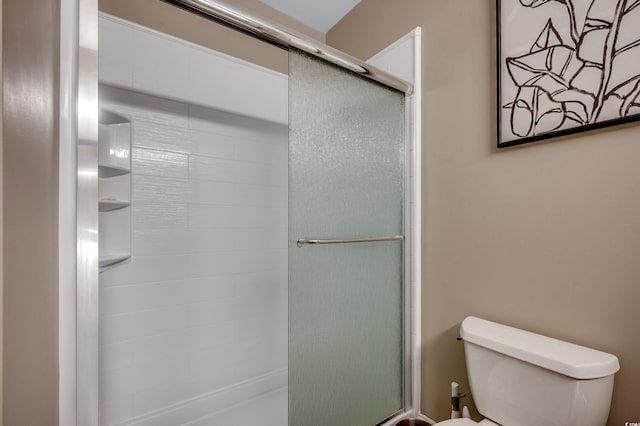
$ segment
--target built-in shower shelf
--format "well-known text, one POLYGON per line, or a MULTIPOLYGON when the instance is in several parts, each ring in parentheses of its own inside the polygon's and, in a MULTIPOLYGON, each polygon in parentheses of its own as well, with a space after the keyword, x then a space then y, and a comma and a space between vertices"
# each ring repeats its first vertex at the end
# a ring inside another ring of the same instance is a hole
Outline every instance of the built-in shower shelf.
POLYGON ((115 112, 102 109, 99 115, 98 160, 98 197, 99 223, 99 266, 100 272, 120 265, 131 257, 131 123, 130 118, 115 112))
POLYGON ((99 212, 106 212, 123 208, 130 206, 130 202, 123 200, 99 200, 99 212))
POLYGON ((99 268, 104 268, 115 265, 130 259, 131 255, 130 253, 118 253, 120 254, 101 255, 99 258, 99 268))
POLYGON ((129 174, 130 170, 123 168, 103 165, 99 165, 98 169, 98 173, 99 177, 104 178, 114 177, 129 174))

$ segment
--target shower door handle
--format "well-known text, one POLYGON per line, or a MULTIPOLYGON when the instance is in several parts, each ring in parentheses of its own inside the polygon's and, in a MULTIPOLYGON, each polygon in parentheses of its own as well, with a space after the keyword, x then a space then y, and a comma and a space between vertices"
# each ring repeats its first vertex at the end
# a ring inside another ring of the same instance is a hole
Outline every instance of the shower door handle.
POLYGON ((334 244, 357 243, 381 242, 390 241, 399 241, 404 240, 405 237, 402 235, 398 235, 394 236, 365 238, 341 239, 297 239, 297 247, 301 248, 305 245, 317 245, 334 244))

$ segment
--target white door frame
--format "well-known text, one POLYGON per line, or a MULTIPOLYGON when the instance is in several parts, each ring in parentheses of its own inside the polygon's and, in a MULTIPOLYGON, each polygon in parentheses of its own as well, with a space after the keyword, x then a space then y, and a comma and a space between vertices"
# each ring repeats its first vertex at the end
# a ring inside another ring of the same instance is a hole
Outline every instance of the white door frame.
POLYGON ((59 203, 59 426, 98 426, 98 229, 97 194, 98 172, 97 159, 98 115, 98 0, 60 0, 60 32, 59 203))

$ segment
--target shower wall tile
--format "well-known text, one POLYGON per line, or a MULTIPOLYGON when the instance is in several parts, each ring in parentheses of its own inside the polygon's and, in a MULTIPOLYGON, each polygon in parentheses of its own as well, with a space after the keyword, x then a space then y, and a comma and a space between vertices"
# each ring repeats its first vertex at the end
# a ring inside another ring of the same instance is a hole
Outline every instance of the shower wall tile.
POLYGON ((100 330, 102 334, 102 343, 106 345, 169 332, 176 332, 187 328, 214 324, 234 319, 240 314, 234 312, 233 305, 230 301, 222 299, 212 301, 200 302, 192 304, 172 306, 167 308, 107 316, 103 316, 100 330))
POLYGON ((273 373, 281 375, 287 364, 287 249, 288 245, 287 198, 287 127, 112 87, 102 86, 101 106, 132 118, 132 260, 100 274, 100 329, 101 425, 126 424, 134 417, 142 416, 141 424, 166 425, 181 424, 185 410, 197 418, 256 397, 248 384, 262 382, 273 373), (216 406, 206 406, 197 402, 214 396, 216 406))
POLYGON ((195 278, 190 272, 188 255, 163 256, 132 256, 131 261, 101 273, 100 278, 100 286, 105 287, 116 285, 135 285, 135 284, 156 282, 164 280, 177 280, 187 278, 195 278))
POLYGON ((247 251, 208 253, 197 253, 189 255, 190 266, 195 276, 217 276, 231 274, 239 274, 255 272, 265 272, 277 268, 286 267, 287 257, 286 250, 252 250, 247 251))
POLYGON ((229 160, 222 160, 208 157, 192 156, 190 159, 190 176, 194 179, 208 180, 218 182, 225 182, 284 187, 286 187, 288 177, 285 168, 284 173, 280 167, 256 163, 245 163, 229 160))
POLYGON ((134 356, 136 361, 141 360, 148 359, 155 356, 173 352, 182 352, 192 353, 205 348, 215 346, 225 347, 239 337, 233 332, 236 330, 234 321, 229 320, 217 323, 194 327, 170 333, 166 333, 150 336, 134 341, 134 356))
POLYGON ((182 373, 183 366, 188 365, 189 359, 183 354, 169 354, 171 355, 160 356, 138 365, 110 371, 109 374, 104 375, 105 379, 101 385, 101 392, 105 401, 111 401, 124 394, 130 395, 131 392, 136 393, 158 386, 175 382, 179 380, 182 373))
POLYGON ((163 151, 169 151, 177 153, 189 154, 193 152, 193 144, 191 144, 190 131, 182 127, 168 126, 158 123, 148 123, 141 121, 132 127, 133 138, 132 143, 135 148, 142 148, 163 151))
POLYGON ((241 190, 249 191, 254 187, 256 193, 266 192, 268 187, 234 184, 236 183, 206 181, 198 180, 194 180, 190 182, 191 202, 195 204, 208 204, 229 205, 233 204, 256 205, 260 205, 260 200, 250 198, 250 196, 246 198, 242 197, 241 190))
MULTIPOLYGON (((178 400, 179 401, 188 399, 190 395, 196 394, 208 396, 210 390, 214 384, 218 383, 230 386, 234 384, 235 379, 233 370, 218 369, 189 380, 180 380, 168 385, 159 386, 150 390, 149 392, 141 392, 134 395, 134 403, 133 412, 137 415, 144 414, 154 410, 162 409, 178 400)), ((159 419, 153 419, 148 423, 145 424, 156 426, 171 426, 185 423, 171 419, 171 412, 159 419)), ((232 401, 221 401, 228 403, 222 405, 205 407, 206 410, 216 410, 225 409, 233 405, 232 401)), ((189 416, 190 419, 197 418, 200 411, 204 407, 194 410, 193 415, 189 416)))
POLYGON ((136 127, 140 122, 147 125, 151 124, 186 129, 189 123, 189 105, 185 103, 132 91, 115 87, 105 86, 100 86, 100 107, 109 109, 120 114, 125 115, 136 121, 136 127))
MULTIPOLYGON (((135 256, 154 256, 196 252, 199 251, 198 246, 210 242, 212 246, 224 251, 227 248, 226 243, 233 240, 233 230, 220 230, 218 235, 210 233, 213 240, 208 240, 208 235, 198 230, 182 229, 139 229, 133 231, 132 242, 132 251, 135 256)), ((208 251, 216 251, 214 248, 208 251)))
POLYGON ((235 160, 243 161, 243 159, 238 153, 238 145, 242 140, 240 135, 230 135, 213 131, 199 131, 190 129, 190 141, 192 149, 192 154, 222 159, 235 160))
POLYGON ((99 361, 99 368, 100 372, 107 372, 111 370, 128 367, 134 364, 135 356, 135 341, 131 340, 117 344, 107 345, 102 346, 99 361))
POLYGON ((281 166, 287 166, 287 155, 288 153, 286 147, 278 146, 274 146, 258 141, 248 139, 238 141, 237 148, 237 158, 242 158, 253 162, 281 166))
POLYGON ((280 164, 287 159, 286 147, 277 141, 287 139, 287 134, 281 131, 270 134, 263 134, 261 140, 259 134, 252 132, 244 132, 244 134, 234 134, 232 126, 215 126, 205 127, 206 131, 156 124, 139 123, 133 130, 134 134, 134 146, 144 148, 176 152, 230 160, 249 161, 267 164, 280 164))
POLYGON ((241 228, 245 227, 250 228, 263 228, 268 227, 270 223, 275 227, 284 228, 287 224, 286 216, 288 208, 274 207, 224 205, 190 205, 189 214, 189 228, 241 228))
POLYGON ((252 247, 256 249, 278 249, 287 250, 288 229, 285 227, 273 227, 271 228, 264 228, 244 229, 240 232, 236 232, 232 246, 236 249, 240 249, 248 247, 252 247))
POLYGON ((202 278, 180 281, 167 281, 155 283, 125 286, 105 287, 100 290, 100 311, 103 316, 148 310, 204 301, 229 298, 233 296, 233 277, 202 278))
POLYGON ((206 417, 200 418, 190 423, 190 426, 207 426, 228 425, 237 423, 240 418, 244 424, 258 424, 266 426, 278 426, 287 424, 287 411, 278 409, 281 405, 286 406, 288 395, 286 387, 258 396, 251 400, 233 406, 232 408, 214 413, 206 417))
POLYGON ((259 206, 287 208, 287 193, 281 189, 283 187, 255 184, 249 184, 218 182, 195 180, 191 180, 190 185, 191 204, 213 204, 252 206, 259 206))
POLYGON ((141 175, 180 178, 186 179, 189 177, 188 166, 188 156, 184 154, 173 151, 148 149, 138 147, 134 147, 132 152, 133 160, 137 167, 134 171, 134 175, 141 175))
POLYGON ((257 184, 277 186, 283 187, 287 185, 287 177, 286 167, 283 173, 280 167, 264 164, 220 159, 195 155, 190 157, 189 169, 191 178, 221 182, 253 184, 257 184))
POLYGON ((106 402, 101 402, 99 409, 99 425, 109 425, 120 424, 134 416, 133 411, 133 395, 128 395, 106 402))
POLYGON ((132 201, 136 203, 140 202, 145 203, 157 203, 174 205, 186 204, 190 201, 189 188, 189 183, 187 179, 154 176, 134 175, 133 178, 132 201))
POLYGON ((226 251, 238 251, 250 247, 257 250, 268 249, 287 249, 287 240, 288 228, 267 228, 233 229, 229 228, 209 229, 142 229, 134 231, 133 238, 133 251, 134 255, 151 256, 190 253, 226 251))
POLYGON ((170 280, 190 279, 204 277, 214 277, 218 279, 222 276, 232 274, 241 274, 255 272, 266 272, 287 266, 287 249, 267 249, 262 250, 233 251, 155 256, 138 256, 132 257, 131 261, 116 268, 109 269, 101 274, 101 287, 144 284, 170 280))
POLYGON ((247 117, 222 111, 195 105, 189 105, 189 117, 188 121, 190 129, 207 133, 220 134, 226 135, 243 139, 247 138, 267 142, 276 141, 283 136, 287 136, 286 126, 247 117))
MULTIPOLYGON (((174 204, 158 202, 161 200, 155 200, 152 202, 139 201, 132 205, 132 228, 134 231, 138 229, 164 229, 168 228, 175 229, 186 229, 188 221, 188 204, 174 204)), ((133 191, 136 192, 135 181, 133 191)))
MULTIPOLYGON (((271 270, 258 273, 245 273, 234 276, 234 296, 244 300, 248 300, 254 296, 260 297, 267 293, 275 295, 276 292, 282 292, 286 294, 288 285, 287 280, 288 270, 283 270, 279 267, 275 267, 271 270)), ((283 304, 287 301, 283 299, 283 304)), ((286 311, 283 313, 286 315, 286 311)))

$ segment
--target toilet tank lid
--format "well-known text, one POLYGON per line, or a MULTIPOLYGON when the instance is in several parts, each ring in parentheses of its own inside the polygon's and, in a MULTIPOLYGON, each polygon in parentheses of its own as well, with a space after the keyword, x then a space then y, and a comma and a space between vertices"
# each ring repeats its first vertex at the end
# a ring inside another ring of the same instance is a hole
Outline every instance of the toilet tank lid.
POLYGON ((576 379, 594 379, 612 375, 620 369, 617 357, 611 354, 533 333, 493 322, 469 316, 462 322, 460 333, 463 340, 512 357, 576 379))

